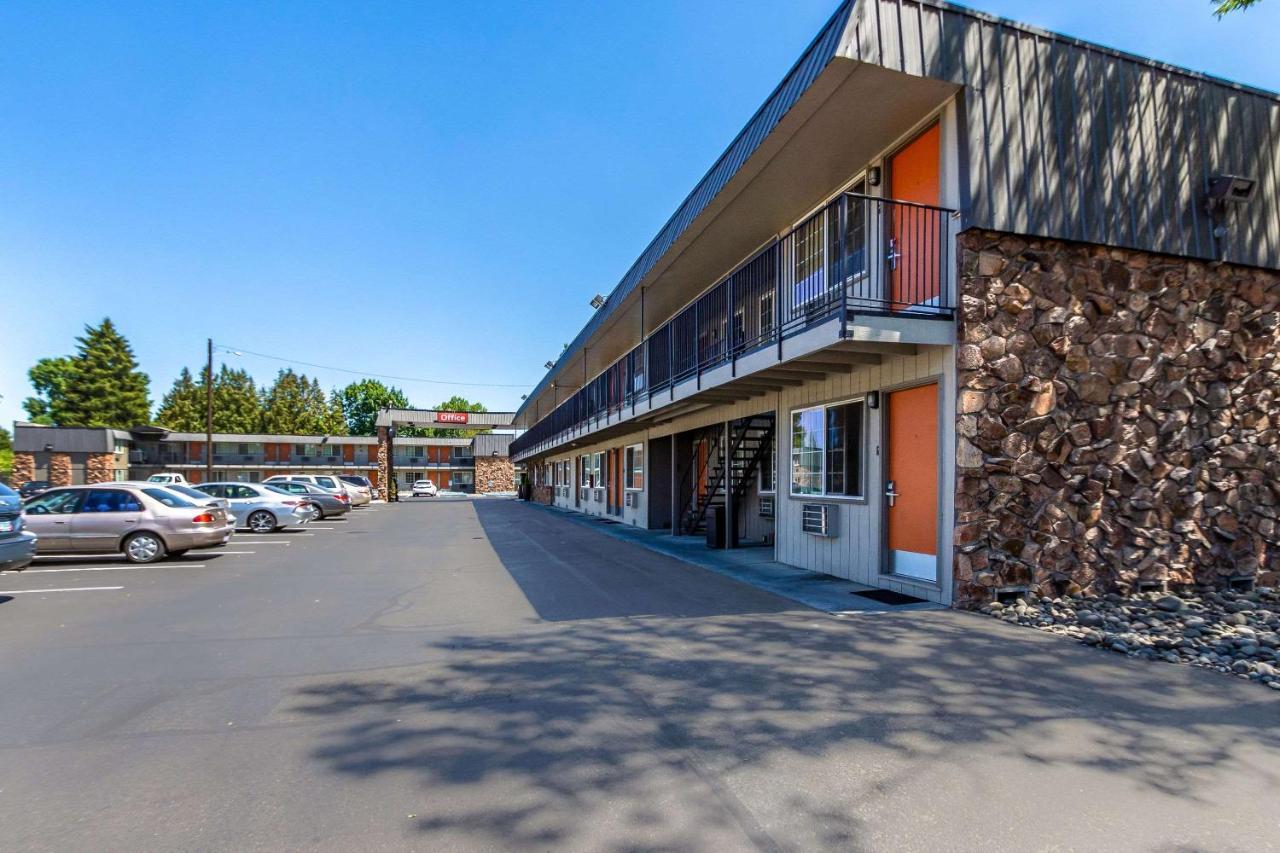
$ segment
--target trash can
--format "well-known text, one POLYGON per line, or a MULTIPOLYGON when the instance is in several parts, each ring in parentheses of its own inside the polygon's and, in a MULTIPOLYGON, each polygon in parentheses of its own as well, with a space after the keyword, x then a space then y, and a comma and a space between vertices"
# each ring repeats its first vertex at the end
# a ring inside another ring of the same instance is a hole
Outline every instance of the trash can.
POLYGON ((725 506, 717 504, 709 507, 706 520, 706 544, 708 548, 720 549, 724 547, 725 513, 725 506))

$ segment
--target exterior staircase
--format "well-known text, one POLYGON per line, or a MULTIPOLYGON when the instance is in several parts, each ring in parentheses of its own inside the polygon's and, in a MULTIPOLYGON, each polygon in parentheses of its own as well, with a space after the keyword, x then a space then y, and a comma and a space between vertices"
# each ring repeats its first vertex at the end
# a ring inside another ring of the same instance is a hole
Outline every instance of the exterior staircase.
MULTIPOLYGON (((757 472, 771 452, 776 432, 776 418, 772 413, 739 419, 730 423, 726 450, 724 430, 719 424, 705 431, 702 436, 708 440, 708 451, 704 461, 694 454, 684 472, 680 493, 688 495, 680 516, 682 533, 689 535, 705 533, 708 516, 713 507, 726 505, 726 495, 732 495, 734 507, 739 507, 757 472), (706 483, 703 489, 698 489, 698 483, 706 483)), ((726 525, 734 524, 733 520, 727 518, 726 525)))

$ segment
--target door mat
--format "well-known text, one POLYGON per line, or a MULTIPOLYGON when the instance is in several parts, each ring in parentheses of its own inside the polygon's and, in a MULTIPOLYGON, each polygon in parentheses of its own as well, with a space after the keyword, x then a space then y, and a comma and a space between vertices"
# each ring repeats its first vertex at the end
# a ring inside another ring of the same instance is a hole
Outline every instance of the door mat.
POLYGON ((923 603, 927 600, 886 589, 873 589, 875 590, 857 591, 851 594, 867 598, 885 604, 894 606, 919 603, 923 603))

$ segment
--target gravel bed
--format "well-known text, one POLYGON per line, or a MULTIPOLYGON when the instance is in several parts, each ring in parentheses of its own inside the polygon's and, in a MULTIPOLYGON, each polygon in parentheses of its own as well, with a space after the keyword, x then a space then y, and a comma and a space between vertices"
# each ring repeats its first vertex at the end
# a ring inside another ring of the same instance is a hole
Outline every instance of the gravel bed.
POLYGON ((1011 604, 990 603, 979 610, 1001 620, 1072 637, 1086 644, 1143 659, 1158 660, 1213 669, 1259 683, 1280 692, 1280 588, 1261 588, 1250 592, 1214 591, 1184 595, 1159 592, 1124 596, 1112 593, 1099 597, 1078 594, 1049 599, 1028 593, 1011 604))

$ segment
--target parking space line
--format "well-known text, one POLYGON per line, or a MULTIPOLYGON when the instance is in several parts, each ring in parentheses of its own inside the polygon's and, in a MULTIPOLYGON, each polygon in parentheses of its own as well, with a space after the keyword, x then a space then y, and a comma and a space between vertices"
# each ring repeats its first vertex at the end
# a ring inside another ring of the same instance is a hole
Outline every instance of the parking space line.
MULTIPOLYGON (((290 541, 277 539, 275 540, 255 540, 251 543, 256 546, 261 545, 290 545, 290 541)), ((297 534, 289 534, 293 536, 297 534)))
POLYGON ((57 573, 95 571, 106 571, 139 570, 165 566, 172 567, 176 565, 181 565, 186 568, 205 568, 206 564, 172 563, 156 563, 158 564, 132 565, 88 566, 79 566, 59 568, 31 568, 11 573, 17 575, 27 575, 41 573, 57 573))
POLYGON ((244 555, 255 554, 255 551, 229 551, 216 551, 211 554, 211 556, 226 555, 244 555))
POLYGON ((333 530, 336 528, 330 527, 320 527, 310 526, 306 529, 311 530, 333 530))
POLYGON ((23 590, 0 590, 0 595, 9 595, 39 593, 53 593, 83 591, 105 591, 120 590, 124 588, 123 586, 105 586, 103 587, 59 588, 23 590))

